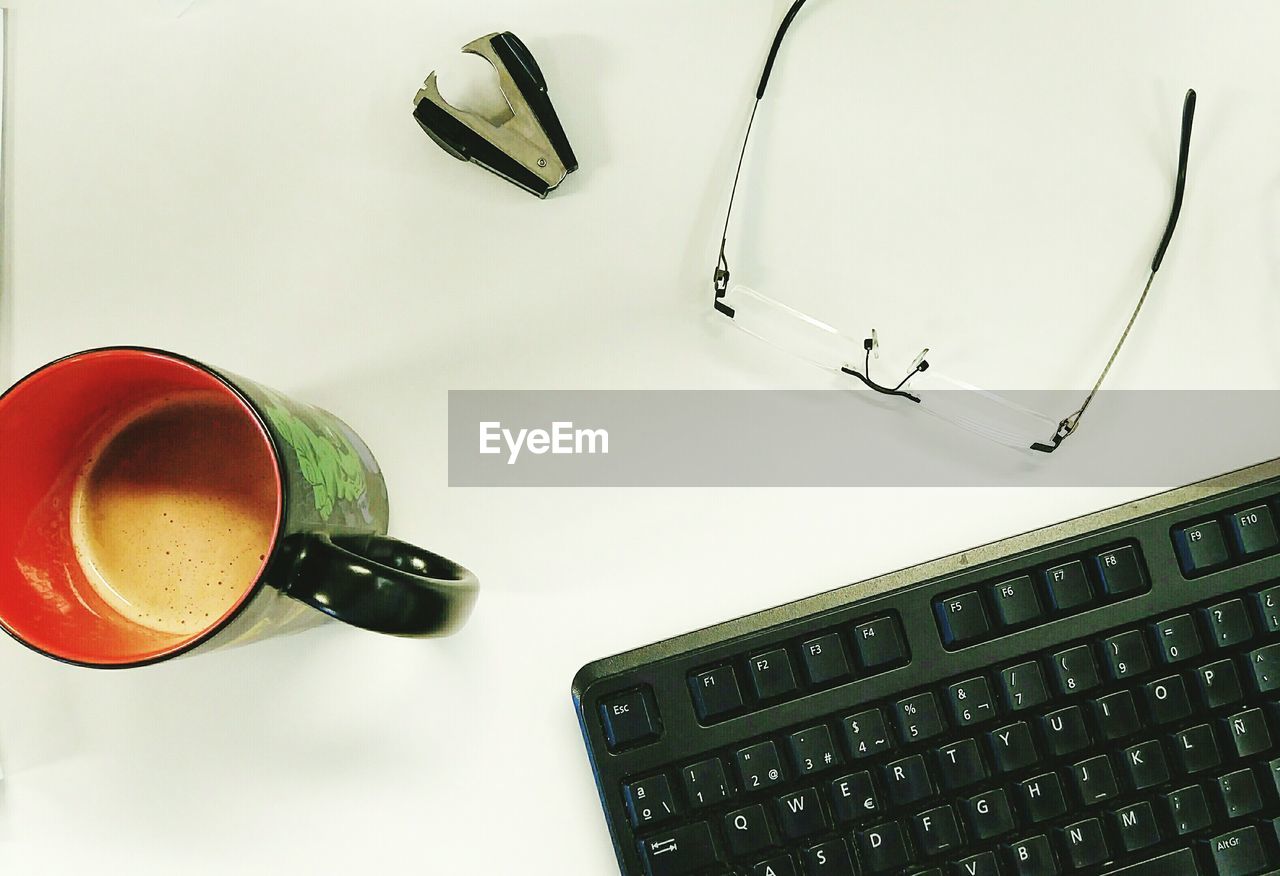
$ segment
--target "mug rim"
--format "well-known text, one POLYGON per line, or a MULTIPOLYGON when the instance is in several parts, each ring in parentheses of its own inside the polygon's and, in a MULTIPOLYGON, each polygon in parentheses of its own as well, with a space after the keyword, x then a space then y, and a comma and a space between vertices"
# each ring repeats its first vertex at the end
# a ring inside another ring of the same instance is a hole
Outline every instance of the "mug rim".
POLYGON ((136 668, 157 664, 189 653, 212 639, 236 621, 266 586, 267 572, 279 558, 284 537, 287 510, 290 506, 289 485, 284 466, 282 451, 275 436, 256 405, 239 387, 212 367, 186 355, 163 349, 138 345, 110 345, 86 349, 59 357, 22 376, 0 394, 0 404, 27 382, 50 369, 91 355, 109 353, 143 353, 190 366, 213 378, 231 393, 250 414, 271 451, 278 483, 276 521, 271 545, 253 583, 246 589, 233 609, 211 626, 175 647, 150 656, 125 662, 94 662, 53 653, 27 640, 6 623, 0 621, 0 628, 14 640, 36 653, 64 664, 93 669, 112 670, 136 668))

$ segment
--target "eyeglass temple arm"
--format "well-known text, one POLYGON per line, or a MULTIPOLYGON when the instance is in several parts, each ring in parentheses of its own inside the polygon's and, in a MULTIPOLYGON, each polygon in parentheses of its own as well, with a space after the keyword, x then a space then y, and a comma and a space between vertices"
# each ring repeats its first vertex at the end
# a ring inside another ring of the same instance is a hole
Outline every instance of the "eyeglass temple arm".
POLYGON ((756 97, 757 101, 763 98, 769 80, 783 41, 792 23, 807 0, 796 0, 785 15, 773 42, 757 90, 756 97))
POLYGON ((714 275, 715 300, 714 305, 717 310, 731 318, 735 315, 735 310, 723 301, 728 289, 730 273, 726 255, 727 237, 737 190, 741 175, 747 149, 759 104, 763 97, 783 41, 793 21, 807 0, 795 0, 785 16, 775 36, 756 92, 755 101, 742 145, 726 215, 717 265, 714 275))
POLYGON ((1030 449, 1051 454, 1069 437, 1076 431, 1084 414, 1099 391, 1128 337, 1146 301, 1174 234, 1184 200, 1191 137, 1196 105, 1196 92, 1192 89, 1186 93, 1183 110, 1178 171, 1171 211, 1165 230, 1152 262, 1151 271, 1141 296, 1121 336, 1095 384, 1079 408, 1061 421, 1050 443, 1033 443, 1030 449))

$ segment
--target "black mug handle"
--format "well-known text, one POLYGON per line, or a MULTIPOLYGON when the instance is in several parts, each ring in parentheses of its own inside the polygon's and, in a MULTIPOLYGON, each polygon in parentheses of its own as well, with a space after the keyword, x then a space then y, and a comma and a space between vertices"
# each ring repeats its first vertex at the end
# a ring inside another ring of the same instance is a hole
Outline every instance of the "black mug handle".
POLYGON ((290 536, 283 545, 290 559, 282 592, 344 623, 381 633, 409 637, 446 636, 465 622, 478 596, 478 581, 470 571, 443 557, 395 539, 379 536, 334 536, 312 533, 290 536))

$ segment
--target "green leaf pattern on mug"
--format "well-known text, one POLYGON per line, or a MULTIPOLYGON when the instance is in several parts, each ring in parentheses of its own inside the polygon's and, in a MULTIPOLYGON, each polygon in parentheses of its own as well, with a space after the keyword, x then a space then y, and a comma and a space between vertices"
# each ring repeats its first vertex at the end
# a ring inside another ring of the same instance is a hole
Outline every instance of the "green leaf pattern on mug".
POLYGON ((330 520, 339 501, 357 503, 364 497, 366 490, 365 472, 357 452, 347 437, 325 426, 320 434, 276 399, 272 399, 272 404, 265 407, 265 412, 277 431, 293 450, 304 478, 313 489, 316 510, 324 520, 330 520))

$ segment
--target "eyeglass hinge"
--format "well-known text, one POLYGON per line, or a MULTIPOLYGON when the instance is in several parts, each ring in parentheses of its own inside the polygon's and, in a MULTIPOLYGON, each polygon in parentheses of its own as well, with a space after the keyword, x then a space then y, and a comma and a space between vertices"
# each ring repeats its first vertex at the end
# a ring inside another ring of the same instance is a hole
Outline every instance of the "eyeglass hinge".
POLYGON ((1080 414, 1076 413, 1060 421, 1051 444, 1035 443, 1031 446, 1032 450, 1045 453, 1052 453, 1061 445, 1063 441, 1074 433, 1080 421, 1080 414))
POLYGON ((736 310, 722 300, 727 293, 730 277, 730 273, 727 267, 717 267, 714 276, 715 299, 714 306, 716 310, 730 318, 735 316, 736 310))

